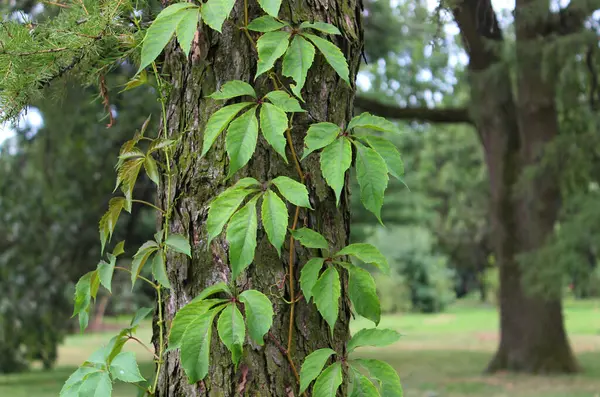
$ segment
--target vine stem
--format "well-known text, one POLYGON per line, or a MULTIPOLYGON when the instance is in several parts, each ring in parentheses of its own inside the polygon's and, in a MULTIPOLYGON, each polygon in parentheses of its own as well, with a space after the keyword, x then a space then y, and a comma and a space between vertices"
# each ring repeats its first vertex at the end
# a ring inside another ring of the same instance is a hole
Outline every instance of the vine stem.
MULTIPOLYGON (((154 288, 158 287, 157 286, 155 283, 148 279, 140 275, 136 275, 136 277, 143 281, 147 282, 149 284, 154 288)), ((133 273, 130 269, 124 268, 126 267, 115 266, 115 269, 127 272, 131 274, 133 274, 133 273)))
POLYGON ((151 354, 152 354, 157 361, 159 358, 149 347, 136 337, 135 337, 131 335, 128 338, 131 340, 135 341, 143 347, 151 354))
POLYGON ((134 202, 146 205, 164 214, 164 210, 163 210, 157 206, 149 202, 142 200, 132 199, 132 202, 134 202))

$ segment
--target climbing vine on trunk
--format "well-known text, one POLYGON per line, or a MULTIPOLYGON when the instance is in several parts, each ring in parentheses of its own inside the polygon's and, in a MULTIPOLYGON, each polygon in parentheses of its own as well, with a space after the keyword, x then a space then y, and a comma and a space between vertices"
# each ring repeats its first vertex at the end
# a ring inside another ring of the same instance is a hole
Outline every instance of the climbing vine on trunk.
MULTIPOLYGON (((114 270, 130 272, 132 287, 138 280, 149 284, 156 292, 157 351, 152 353, 157 365, 153 379, 143 379, 133 353, 121 351, 128 341, 144 344, 135 335, 138 326, 153 310, 144 308, 136 313, 130 324, 80 366, 64 384, 60 396, 111 396, 113 381, 136 383, 142 395, 156 395, 160 371, 168 351, 179 351, 182 366, 190 383, 202 382, 208 374, 211 343, 215 337, 227 348, 236 369, 249 344, 262 346, 273 323, 273 302, 263 292, 253 289, 239 290, 235 280, 254 262, 259 222, 280 258, 285 239, 289 238, 288 298, 282 298, 290 306, 288 342, 283 350, 297 381, 296 392, 302 395, 311 390, 314 397, 335 396, 346 375, 350 379, 352 396, 402 396, 400 381, 393 367, 379 360, 353 359, 347 356, 360 346, 383 346, 396 342, 400 335, 395 331, 376 328, 380 320, 380 307, 374 280, 370 273, 355 264, 351 259, 374 266, 389 274, 387 259, 370 244, 351 244, 339 250, 332 250, 326 238, 315 230, 298 226, 299 211, 311 211, 312 207, 301 162, 309 156, 319 156, 322 175, 339 203, 346 179, 346 173, 354 163, 362 204, 379 219, 389 175, 402 179, 403 165, 398 149, 383 135, 397 132, 394 124, 366 112, 352 118, 347 126, 324 121, 312 124, 307 131, 302 156, 298 156, 291 142, 295 113, 304 113, 302 91, 316 53, 320 53, 342 80, 349 84, 349 68, 343 52, 327 38, 341 33, 334 25, 320 21, 306 21, 296 24, 278 19, 281 0, 257 0, 266 15, 248 21, 248 0, 244 1, 245 21, 240 27, 258 54, 256 78, 264 74, 271 81, 273 90, 261 96, 249 82, 237 80, 227 81, 208 97, 224 105, 210 116, 203 133, 204 141, 200 156, 205 156, 220 135, 224 133, 229 165, 227 178, 232 184, 210 203, 206 225, 210 242, 224 233, 229 249, 230 279, 210 286, 179 310, 170 324, 166 322, 161 302, 163 294, 172 287, 165 266, 167 255, 193 255, 187 236, 168 232, 177 197, 171 197, 171 175, 177 165, 172 156, 178 137, 167 138, 167 86, 154 62, 174 37, 187 57, 193 51, 200 21, 218 32, 234 7, 234 0, 209 0, 200 6, 189 2, 175 3, 163 9, 146 30, 130 2, 116 1, 115 11, 129 5, 129 15, 138 32, 144 32, 138 72, 125 89, 131 89, 148 82, 147 72, 154 73, 162 109, 162 129, 154 139, 146 134, 149 118, 132 139, 123 144, 118 158, 116 188, 123 194, 110 199, 108 210, 99 222, 102 253, 110 241, 122 211, 131 212, 134 201, 153 208, 163 220, 160 230, 137 250, 130 267, 116 266, 117 257, 124 252, 124 242, 119 242, 95 270, 83 275, 76 286, 74 311, 82 331, 88 326, 90 309, 101 285, 110 292, 114 270), (332 332, 338 319, 342 287, 341 272, 348 272, 348 296, 356 313, 372 321, 376 327, 359 331, 346 344, 344 352, 325 348, 313 351, 300 364, 290 353, 293 349, 294 305, 300 300, 312 301, 332 332), (281 175, 267 181, 246 177, 233 182, 237 173, 255 154, 259 133, 284 161, 296 170, 297 179, 281 175), (166 209, 134 197, 134 187, 142 169, 158 187, 166 175, 166 209), (302 268, 299 280, 295 280, 294 259, 296 242, 315 253, 302 268), (151 279, 141 275, 145 265, 151 268, 151 279), (276 72, 275 65, 281 59, 281 76, 276 72), (296 207, 291 220, 287 206, 296 207), (256 42, 249 31, 260 33, 256 42), (295 84, 283 84, 287 76, 295 84), (286 156, 286 146, 291 153, 291 159, 286 156)), ((104 26, 97 40, 108 33, 104 26)))

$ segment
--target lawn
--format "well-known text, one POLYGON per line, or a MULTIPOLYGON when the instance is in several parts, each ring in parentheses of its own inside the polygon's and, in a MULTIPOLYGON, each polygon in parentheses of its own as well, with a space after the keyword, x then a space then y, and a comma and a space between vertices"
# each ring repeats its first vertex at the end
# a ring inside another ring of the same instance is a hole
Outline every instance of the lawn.
MULTIPOLYGON (((532 377, 509 374, 483 375, 482 371, 496 346, 498 337, 498 322, 495 308, 471 302, 462 302, 444 313, 433 315, 407 314, 383 317, 381 326, 398 330, 404 336, 396 345, 383 349, 362 349, 357 356, 384 359, 396 368, 402 380, 406 397, 464 397, 471 396, 500 397, 600 397, 600 301, 583 302, 566 302, 565 314, 570 338, 584 371, 575 376, 532 377)), ((0 376, 0 397, 44 397, 57 396, 63 382, 75 368, 96 348, 109 339, 112 333, 99 333, 91 335, 75 335, 68 338, 60 350, 58 368, 49 372, 36 371, 25 374, 0 376)), ((153 370, 150 355, 141 346, 133 345, 128 349, 135 352, 142 365, 142 372, 149 376, 153 370)), ((129 385, 116 384, 113 396, 118 397, 135 396, 135 388, 129 385)), ((353 322, 353 330, 371 326, 368 321, 359 319, 353 322)), ((140 339, 150 340, 150 328, 145 326, 140 332, 140 339)))

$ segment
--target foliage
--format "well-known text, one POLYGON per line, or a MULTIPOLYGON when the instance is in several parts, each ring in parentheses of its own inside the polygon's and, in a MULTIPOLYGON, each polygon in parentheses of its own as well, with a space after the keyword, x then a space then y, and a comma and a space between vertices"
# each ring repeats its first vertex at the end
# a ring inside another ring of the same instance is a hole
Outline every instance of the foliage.
MULTIPOLYGON (((167 332, 162 309, 162 293, 172 288, 165 268, 165 258, 171 255, 194 255, 187 237, 169 232, 169 222, 173 209, 171 170, 175 167, 172 150, 178 138, 168 139, 160 133, 154 138, 148 136, 149 118, 133 138, 122 145, 116 166, 117 178, 115 189, 122 192, 110 200, 107 211, 99 223, 101 250, 106 259, 80 278, 75 288, 73 316, 78 316, 81 331, 88 326, 90 309, 101 287, 111 292, 114 270, 130 272, 132 288, 138 279, 155 289, 157 301, 157 373, 149 383, 142 377, 133 356, 122 351, 124 344, 133 339, 138 322, 150 311, 144 310, 105 347, 93 354, 65 383, 60 396, 111 396, 113 382, 138 383, 147 394, 154 395, 164 358, 167 332), (117 259, 124 251, 124 242, 117 243, 110 253, 105 253, 123 213, 132 211, 135 202, 157 210, 164 224, 153 237, 141 245, 134 256, 130 268, 117 266, 117 259), (136 183, 143 174, 157 186, 167 183, 165 209, 136 198, 136 183), (152 278, 143 276, 146 263, 151 267, 152 278)), ((7 118, 26 103, 34 91, 76 65, 90 74, 112 67, 116 60, 134 55, 136 38, 143 34, 138 76, 126 86, 126 91, 147 83, 145 68, 150 66, 156 78, 163 123, 162 132, 166 134, 167 115, 165 105, 168 88, 160 77, 155 61, 174 35, 183 51, 188 55, 200 19, 218 33, 234 6, 231 0, 211 0, 199 6, 186 2, 176 3, 162 10, 146 30, 142 28, 142 21, 129 1, 73 2, 53 18, 36 26, 30 38, 25 38, 25 25, 15 23, 4 30, 22 39, 13 41, 17 49, 9 48, 0 59, 5 75, 1 83, 7 118), (8 55, 21 61, 30 56, 32 70, 26 82, 16 78, 24 75, 22 62, 13 69, 8 55), (110 56, 94 47, 96 43, 118 49, 110 56), (101 66, 82 65, 82 60, 96 60, 101 66), (49 53, 53 61, 50 71, 41 61, 48 61, 49 53), (22 46, 30 46, 30 53, 23 53, 22 46)), ((310 297, 333 332, 341 296, 341 272, 349 273, 349 297, 355 312, 379 324, 380 306, 372 276, 346 259, 353 258, 389 273, 388 261, 373 245, 362 243, 349 245, 336 252, 330 250, 326 238, 313 230, 301 229, 296 232, 297 214, 290 232, 287 205, 312 209, 298 157, 290 147, 300 181, 281 176, 265 182, 245 177, 220 194, 211 205, 207 225, 211 239, 226 230, 233 281, 253 262, 259 218, 257 207, 260 201, 260 220, 273 247, 279 252, 287 233, 308 247, 319 247, 321 256, 310 260, 309 274, 303 271, 300 284, 305 297, 310 297)), ((304 22, 290 31, 289 23, 276 19, 281 3, 276 1, 258 1, 267 15, 242 28, 263 33, 255 43, 258 54, 257 75, 266 74, 274 81, 275 90, 259 98, 249 83, 229 80, 210 97, 217 101, 247 96, 248 101, 223 107, 211 116, 206 127, 202 156, 206 154, 219 134, 226 130, 226 147, 229 158, 229 180, 254 154, 259 131, 273 148, 287 162, 285 150, 292 124, 290 113, 301 112, 301 92, 317 49, 343 81, 349 82, 349 69, 341 50, 321 35, 341 34, 335 26, 320 21, 304 22), (280 88, 272 66, 282 56, 283 76, 292 77, 296 84, 280 88)), ((207 375, 213 326, 215 320, 218 337, 230 352, 235 367, 244 353, 246 329, 254 343, 262 345, 273 318, 273 304, 267 296, 256 290, 238 291, 234 285, 216 284, 209 287, 180 310, 169 327, 168 350, 179 349, 183 366, 190 382, 198 382, 207 375)), ((403 166, 399 151, 380 134, 397 132, 395 126, 382 118, 364 113, 354 117, 346 127, 323 122, 311 126, 306 138, 307 155, 320 156, 323 176, 339 201, 347 172, 356 157, 356 173, 362 204, 379 219, 389 175, 402 178, 403 166)), ((400 380, 390 365, 374 360, 347 361, 347 352, 332 351, 315 366, 311 361, 315 351, 305 359, 299 381, 302 393, 314 380, 313 396, 335 396, 345 374, 350 376, 355 394, 367 392, 371 395, 401 395, 400 380), (331 355, 337 357, 333 363, 326 365, 331 355), (358 366, 366 370, 368 377, 359 372, 358 366)), ((395 342, 399 336, 393 331, 373 329, 357 333, 348 343, 348 351, 367 345, 380 346, 395 342)), ((291 305, 298 298, 291 292, 291 305)), ((290 284, 295 282, 290 268, 290 284)))

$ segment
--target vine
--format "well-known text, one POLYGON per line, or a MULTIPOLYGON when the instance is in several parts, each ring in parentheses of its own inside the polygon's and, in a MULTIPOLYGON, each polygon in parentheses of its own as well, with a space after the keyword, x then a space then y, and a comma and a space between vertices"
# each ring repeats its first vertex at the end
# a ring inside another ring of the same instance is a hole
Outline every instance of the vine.
MULTIPOLYGON (((144 307, 136 313, 131 323, 73 373, 63 386, 60 396, 111 396, 113 382, 117 380, 136 384, 144 395, 155 395, 165 352, 179 350, 182 366, 190 383, 202 381, 208 373, 212 333, 215 320, 218 337, 231 354, 232 361, 237 369, 246 343, 246 333, 255 344, 262 346, 273 322, 273 303, 262 292, 251 289, 238 292, 234 281, 253 263, 257 242, 258 210, 260 204, 260 220, 270 243, 279 255, 289 232, 289 259, 287 277, 290 310, 287 346, 276 343, 287 359, 297 381, 298 392, 303 395, 311 386, 314 397, 335 397, 345 374, 350 376, 353 396, 402 396, 400 381, 393 367, 379 360, 351 359, 347 356, 361 346, 383 346, 396 342, 400 334, 391 330, 373 328, 360 330, 347 342, 345 353, 326 348, 309 353, 298 370, 292 355, 295 304, 301 299, 314 303, 333 334, 338 317, 341 294, 340 270, 348 272, 348 294, 354 311, 379 326, 380 308, 373 276, 347 258, 375 266, 384 273, 389 273, 388 261, 373 245, 351 244, 335 252, 323 235, 306 227, 298 228, 299 211, 312 209, 301 162, 314 153, 319 153, 322 175, 339 203, 347 172, 356 157, 356 172, 362 204, 381 221, 380 214, 389 174, 401 180, 404 171, 401 157, 395 146, 381 134, 397 132, 395 126, 385 119, 364 113, 351 119, 346 128, 326 121, 313 124, 307 130, 302 157, 298 156, 292 143, 293 114, 303 112, 301 91, 318 50, 343 81, 349 83, 349 67, 341 51, 336 45, 319 35, 339 35, 340 31, 333 25, 320 21, 303 22, 296 26, 277 18, 282 1, 257 0, 266 15, 249 21, 247 0, 244 1, 244 26, 240 27, 258 54, 256 78, 264 74, 272 80, 274 90, 259 97, 253 86, 243 80, 228 81, 208 97, 225 104, 209 117, 204 131, 201 157, 206 155, 218 137, 224 132, 229 164, 228 181, 254 156, 259 133, 287 165, 286 145, 290 150, 299 181, 282 175, 263 182, 249 177, 241 179, 218 195, 209 205, 207 222, 208 244, 224 232, 229 246, 230 284, 220 282, 208 287, 176 313, 167 334, 162 306, 162 292, 171 288, 165 266, 168 253, 192 256, 191 247, 185 235, 169 233, 169 222, 174 206, 171 183, 171 150, 178 138, 167 139, 166 88, 154 61, 175 35, 184 54, 189 55, 200 19, 218 33, 233 8, 234 0, 209 0, 200 6, 187 2, 175 3, 162 10, 146 31, 142 45, 139 72, 125 89, 130 89, 147 82, 146 68, 151 67, 156 80, 162 112, 162 128, 156 138, 146 137, 149 118, 132 139, 122 146, 118 157, 116 186, 124 195, 110 199, 108 210, 99 222, 102 253, 110 241, 121 212, 131 212, 133 201, 151 207, 162 217, 162 229, 138 249, 129 268, 116 266, 118 256, 124 252, 124 242, 119 242, 94 271, 85 274, 76 285, 74 315, 78 315, 81 331, 87 327, 90 308, 101 285, 110 292, 113 273, 118 270, 130 273, 132 288, 138 279, 150 284, 157 293, 158 352, 153 352, 157 370, 151 382, 143 378, 132 353, 121 351, 127 341, 139 343, 152 353, 135 335, 138 326, 153 310, 144 307), (166 208, 133 198, 134 187, 142 168, 157 187, 166 179, 166 208), (302 267, 299 281, 294 279, 295 242, 323 254, 312 258, 302 267), (282 58, 282 75, 295 81, 287 89, 273 67, 282 58), (151 263, 152 280, 140 275, 146 263, 151 263), (286 201, 295 207, 291 228, 286 201), (261 33, 256 43, 249 31, 261 33), (226 104, 231 99, 242 99, 240 103, 226 104), (155 160, 156 154, 165 159, 163 164, 155 160), (295 293, 297 281, 302 294, 295 293)), ((134 16, 134 24, 141 30, 140 22, 134 16)))

